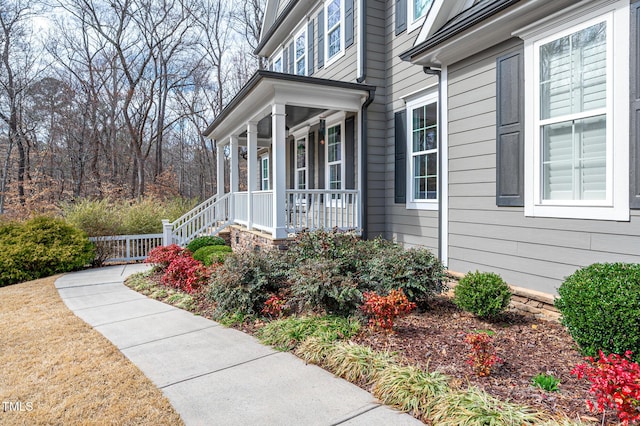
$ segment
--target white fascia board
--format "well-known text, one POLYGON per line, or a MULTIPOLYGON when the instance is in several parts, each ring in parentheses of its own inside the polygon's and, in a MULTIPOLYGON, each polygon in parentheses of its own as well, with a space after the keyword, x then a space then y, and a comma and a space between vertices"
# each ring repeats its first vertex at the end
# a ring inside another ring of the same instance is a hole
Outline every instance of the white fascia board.
POLYGON ((444 64, 451 64, 513 37, 513 33, 534 22, 541 20, 553 13, 575 4, 575 0, 556 0, 550 3, 543 0, 533 0, 528 2, 519 3, 477 24, 471 28, 441 43, 426 53, 416 57, 412 60, 413 64, 428 66, 440 66, 444 64))

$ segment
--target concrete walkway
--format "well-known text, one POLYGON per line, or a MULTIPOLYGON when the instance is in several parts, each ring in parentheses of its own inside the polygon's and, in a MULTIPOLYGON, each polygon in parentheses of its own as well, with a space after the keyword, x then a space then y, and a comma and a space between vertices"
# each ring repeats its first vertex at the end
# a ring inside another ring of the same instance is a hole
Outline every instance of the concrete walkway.
POLYGON ((58 279, 55 284, 64 302, 75 314, 109 339, 162 390, 187 425, 417 425, 421 423, 409 415, 400 413, 381 404, 369 393, 316 366, 308 365, 293 355, 276 351, 241 332, 223 327, 217 323, 149 298, 127 288, 122 282, 128 275, 147 269, 147 265, 122 265, 70 273, 58 279))

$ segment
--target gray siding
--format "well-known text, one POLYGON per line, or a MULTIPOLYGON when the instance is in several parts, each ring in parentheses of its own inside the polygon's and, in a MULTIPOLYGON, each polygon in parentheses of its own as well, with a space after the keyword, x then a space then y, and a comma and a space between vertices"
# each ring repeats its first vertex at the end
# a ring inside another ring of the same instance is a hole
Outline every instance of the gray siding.
POLYGON ((497 207, 495 201, 496 179, 496 72, 495 59, 519 43, 514 41, 496 47, 449 67, 449 203, 449 269, 462 273, 474 270, 492 271, 501 274, 505 280, 514 285, 554 294, 564 278, 580 267, 596 262, 640 262, 640 217, 633 215, 630 222, 622 222, 525 217, 522 207, 497 207))
POLYGON ((394 170, 395 166, 394 157, 395 146, 394 133, 394 113, 406 108, 403 97, 421 90, 437 82, 437 77, 427 75, 423 72, 421 67, 413 65, 400 59, 399 55, 413 46, 414 40, 418 36, 419 29, 409 32, 405 31, 396 36, 395 32, 395 1, 386 1, 384 13, 386 18, 384 43, 374 48, 385 55, 385 72, 387 76, 387 103, 385 109, 385 119, 386 125, 385 136, 386 140, 385 185, 385 202, 387 217, 385 232, 385 237, 401 243, 408 247, 417 246, 423 246, 437 253, 438 247, 438 236, 439 216, 437 211, 408 210, 405 204, 396 204, 394 198, 394 170))

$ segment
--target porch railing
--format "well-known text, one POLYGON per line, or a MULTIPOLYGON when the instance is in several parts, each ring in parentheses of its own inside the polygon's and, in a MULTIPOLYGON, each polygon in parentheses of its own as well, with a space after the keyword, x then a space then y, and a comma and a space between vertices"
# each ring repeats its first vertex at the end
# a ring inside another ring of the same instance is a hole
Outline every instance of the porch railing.
POLYGON ((319 229, 331 229, 335 228, 344 229, 360 230, 360 207, 359 192, 355 190, 286 190, 287 232, 298 232, 304 229, 312 230, 319 229))
POLYGON ((145 259, 151 250, 159 246, 163 245, 163 234, 145 234, 143 235, 128 235, 108 236, 92 237, 88 238, 96 245, 97 254, 102 262, 124 262, 137 261, 145 259))
POLYGON ((210 198, 193 209, 172 223, 164 222, 165 225, 164 232, 165 245, 173 243, 183 246, 187 244, 199 235, 212 235, 216 234, 230 224, 232 217, 230 209, 231 194, 226 194, 220 197, 216 195, 210 198))
MULTIPOLYGON (((214 196, 174 222, 164 221, 164 245, 173 243, 183 246, 199 235, 215 235, 233 222, 247 226, 251 222, 251 227, 267 232, 273 232, 275 224, 274 220, 273 191, 257 191, 251 193, 252 209, 250 219, 248 210, 249 202, 249 194, 245 192, 228 193, 221 197, 214 196)), ((295 233, 304 230, 327 229, 339 228, 337 229, 361 231, 360 214, 360 199, 358 190, 285 190, 285 228, 288 233, 295 233)))

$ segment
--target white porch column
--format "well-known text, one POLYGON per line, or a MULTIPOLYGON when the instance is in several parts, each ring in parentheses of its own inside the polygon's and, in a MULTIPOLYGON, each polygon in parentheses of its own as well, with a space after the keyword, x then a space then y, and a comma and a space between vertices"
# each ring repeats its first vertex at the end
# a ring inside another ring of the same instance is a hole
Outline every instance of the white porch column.
POLYGON ((218 199, 223 196, 225 192, 224 181, 224 146, 218 141, 216 141, 216 150, 217 172, 217 193, 218 199))
POLYGON ((257 176, 256 172, 257 150, 257 122, 249 122, 247 125, 247 206, 248 210, 247 215, 248 220, 247 227, 250 231, 252 229, 253 219, 253 198, 252 193, 256 190, 257 176))
POLYGON ((286 138, 285 105, 281 104, 274 104, 272 107, 272 145, 273 151, 272 155, 273 198, 273 230, 272 234, 275 239, 287 238, 286 223, 286 213, 285 209, 286 199, 286 138))
POLYGON ((238 136, 234 135, 230 137, 230 192, 233 193, 238 192, 239 184, 239 178, 238 155, 238 136))

